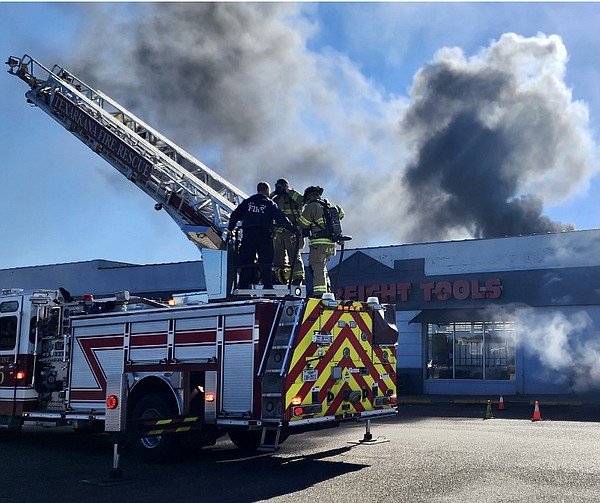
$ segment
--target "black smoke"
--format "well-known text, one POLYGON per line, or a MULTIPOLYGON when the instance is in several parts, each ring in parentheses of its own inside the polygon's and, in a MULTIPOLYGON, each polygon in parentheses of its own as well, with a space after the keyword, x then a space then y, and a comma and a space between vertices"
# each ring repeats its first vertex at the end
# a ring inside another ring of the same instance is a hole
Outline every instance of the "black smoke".
POLYGON ((409 166, 403 179, 413 195, 414 215, 420 226, 418 233, 421 239, 438 239, 452 229, 464 228, 473 236, 478 238, 572 230, 574 226, 553 222, 542 214, 544 201, 532 194, 516 196, 519 185, 518 173, 502 169, 510 161, 511 139, 501 131, 495 131, 482 125, 474 116, 465 113, 454 118, 448 126, 438 134, 426 140, 420 149, 418 162, 409 166))
POLYGON ((468 60, 459 49, 442 49, 416 74, 408 98, 389 94, 372 82, 344 55, 330 49, 310 50, 310 37, 318 28, 307 5, 276 3, 136 3, 132 4, 90 4, 90 15, 77 44, 77 57, 66 67, 98 89, 102 90, 248 194, 254 191, 258 180, 274 181, 283 176, 299 191, 312 184, 325 187, 324 196, 345 208, 344 228, 355 246, 508 235, 565 230, 574 226, 552 221, 543 214, 545 204, 561 202, 573 196, 595 174, 593 142, 589 134, 586 105, 573 101, 564 80, 567 58, 565 47, 558 36, 525 38, 508 33, 468 60))
POLYGON ((575 151, 572 146, 585 144, 586 133, 578 107, 570 100, 570 93, 560 78, 567 53, 558 37, 527 39, 508 33, 477 58, 468 61, 457 51, 443 51, 436 60, 422 69, 416 77, 412 92, 412 102, 401 123, 401 131, 412 143, 416 153, 403 174, 402 181, 410 195, 414 225, 411 233, 414 239, 441 239, 460 234, 477 238, 574 230, 574 225, 553 221, 543 214, 545 196, 549 196, 562 184, 565 189, 573 187, 579 175, 590 169, 589 150, 575 151))

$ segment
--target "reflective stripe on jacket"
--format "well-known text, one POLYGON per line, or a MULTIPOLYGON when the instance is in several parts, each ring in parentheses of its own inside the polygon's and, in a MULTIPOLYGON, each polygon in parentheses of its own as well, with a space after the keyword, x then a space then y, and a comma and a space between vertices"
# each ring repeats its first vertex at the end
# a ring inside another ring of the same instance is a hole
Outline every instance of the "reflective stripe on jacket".
MULTIPOLYGON (((317 244, 330 245, 335 246, 335 242, 328 238, 324 237, 312 237, 312 235, 326 229, 323 208, 323 202, 320 200, 310 201, 305 207, 297 222, 301 228, 310 230, 311 234, 309 238, 309 245, 317 244)), ((341 220, 344 216, 344 212, 340 206, 336 205, 341 220)))
MULTIPOLYGON (((292 189, 287 189, 285 194, 276 195, 273 200, 288 219, 295 225, 296 225, 301 214, 303 206, 303 195, 292 189)), ((276 231, 284 230, 279 228, 276 231)))

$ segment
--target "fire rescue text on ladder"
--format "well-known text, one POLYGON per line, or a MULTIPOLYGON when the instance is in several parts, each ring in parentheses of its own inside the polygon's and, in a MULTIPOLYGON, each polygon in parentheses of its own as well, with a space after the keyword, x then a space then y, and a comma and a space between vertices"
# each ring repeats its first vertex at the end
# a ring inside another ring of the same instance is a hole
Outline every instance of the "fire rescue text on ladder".
MULTIPOLYGON (((368 419, 396 413, 396 331, 390 306, 380 305, 375 297, 363 302, 339 302, 329 293, 321 299, 309 299, 286 292, 270 298, 258 296, 234 297, 228 296, 229 279, 207 286, 208 301, 194 303, 191 296, 180 296, 173 307, 120 292, 107 298, 75 297, 64 289, 23 291, 15 288, 3 289, 0 298, 0 428, 19 429, 28 422, 85 428, 102 428, 128 443, 145 459, 158 460, 171 457, 177 444, 199 447, 212 445, 226 433, 239 448, 274 450, 292 433, 334 425, 344 420, 368 419)), ((179 224, 188 237, 202 249, 205 268, 216 267, 208 276, 225 277, 230 265, 222 232, 232 211, 245 195, 106 96, 98 93, 58 66, 47 69, 27 56, 8 59, 9 71, 29 84, 27 99, 46 112, 152 197, 179 224)))

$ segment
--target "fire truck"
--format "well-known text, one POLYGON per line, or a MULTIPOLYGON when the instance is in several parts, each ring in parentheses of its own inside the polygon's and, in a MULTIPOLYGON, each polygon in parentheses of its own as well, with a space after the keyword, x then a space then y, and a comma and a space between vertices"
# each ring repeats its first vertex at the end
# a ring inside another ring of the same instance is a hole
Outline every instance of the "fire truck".
POLYGON ((230 213, 246 195, 121 106, 58 65, 48 69, 28 56, 8 58, 9 73, 28 83, 27 102, 43 110, 154 200, 156 210, 165 210, 202 253, 207 289, 201 294, 178 295, 168 304, 119 292, 103 299, 87 293, 76 297, 63 288, 25 291, 17 288, 3 288, 0 297, 0 429, 19 429, 26 423, 104 430, 129 445, 144 459, 154 461, 170 458, 180 445, 211 446, 226 433, 239 449, 275 450, 290 434, 339 425, 343 421, 375 418, 396 413, 396 344, 398 336, 393 306, 382 305, 375 296, 364 302, 339 300, 329 293, 319 298, 307 298, 305 287, 288 284, 266 290, 257 285, 245 291, 236 288, 235 244, 225 238, 230 213))

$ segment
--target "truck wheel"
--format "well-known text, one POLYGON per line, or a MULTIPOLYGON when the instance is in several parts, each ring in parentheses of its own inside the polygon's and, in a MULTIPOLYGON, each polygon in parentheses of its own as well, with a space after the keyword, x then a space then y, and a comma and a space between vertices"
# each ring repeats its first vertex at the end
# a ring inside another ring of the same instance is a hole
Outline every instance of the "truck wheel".
POLYGON ((96 433, 104 433, 104 425, 97 421, 92 422, 90 421, 75 421, 72 427, 73 432, 80 435, 88 435, 96 433))
POLYGON ((230 431, 228 434, 230 439, 234 445, 238 448, 242 450, 249 451, 256 451, 260 445, 261 435, 261 431, 230 431))
MULTIPOLYGON (((175 438, 171 435, 143 436, 136 430, 134 425, 130 433, 129 438, 132 448, 135 454, 145 461, 153 463, 157 463, 169 460, 173 455, 175 451, 175 438)), ((143 397, 134 408, 131 419, 135 421, 143 420, 156 419, 173 416, 177 414, 172 408, 167 398, 162 394, 150 394, 143 397)))

